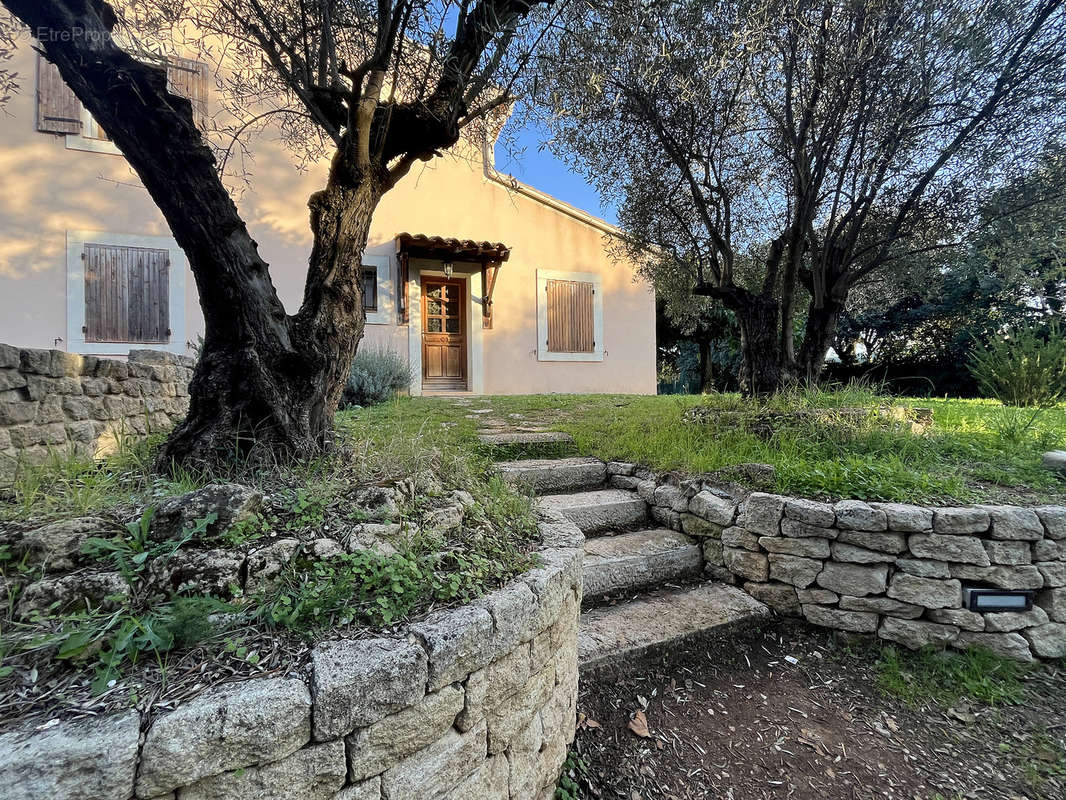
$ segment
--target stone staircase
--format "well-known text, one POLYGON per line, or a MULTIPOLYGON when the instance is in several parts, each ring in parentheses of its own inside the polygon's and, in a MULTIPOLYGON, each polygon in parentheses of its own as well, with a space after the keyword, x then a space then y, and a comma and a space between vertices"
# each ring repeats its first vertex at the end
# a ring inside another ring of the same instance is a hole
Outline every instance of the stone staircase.
MULTIPOLYGON (((758 620, 768 614, 768 608, 741 590, 722 583, 704 580, 704 556, 699 543, 682 532, 663 527, 649 518, 649 506, 631 487, 636 481, 609 477, 606 464, 596 459, 575 457, 555 459, 526 459, 498 462, 500 473, 510 484, 535 494, 537 507, 546 518, 576 526, 585 537, 584 596, 579 651, 582 668, 589 668, 655 648, 661 648, 692 635, 758 620)), ((512 453, 521 435, 496 434, 491 444, 506 446, 512 453)))

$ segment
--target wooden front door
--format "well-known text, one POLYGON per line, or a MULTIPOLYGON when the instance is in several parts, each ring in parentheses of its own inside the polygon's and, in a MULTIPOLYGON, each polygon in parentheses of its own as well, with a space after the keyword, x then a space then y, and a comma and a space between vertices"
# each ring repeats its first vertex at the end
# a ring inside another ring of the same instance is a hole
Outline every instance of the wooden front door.
POLYGON ((466 365, 466 310, 464 286, 462 281, 425 276, 422 280, 422 358, 423 384, 425 388, 449 390, 465 390, 467 386, 466 365))

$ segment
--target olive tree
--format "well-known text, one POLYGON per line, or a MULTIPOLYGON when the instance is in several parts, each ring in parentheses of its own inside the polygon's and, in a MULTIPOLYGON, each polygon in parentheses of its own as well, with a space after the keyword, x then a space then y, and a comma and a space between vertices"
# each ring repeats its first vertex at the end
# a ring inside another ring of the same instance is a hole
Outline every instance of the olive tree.
POLYGON ((1062 104, 1066 87, 1066 17, 1060 0, 605 0, 570 7, 564 35, 551 40, 542 54, 537 87, 541 101, 551 110, 552 146, 619 205, 623 247, 655 282, 686 281, 690 291, 717 299, 737 316, 742 346, 741 384, 748 393, 771 393, 792 380, 817 380, 849 293, 871 277, 920 253, 954 246, 982 196, 1030 163, 1050 139, 1062 132, 1062 104), (933 220, 950 235, 934 242, 924 235, 933 220))
POLYGON ((0 0, 36 37, 38 47, 120 149, 162 213, 190 263, 206 324, 202 353, 191 384, 189 417, 172 432, 162 454, 163 463, 204 463, 246 452, 254 442, 278 456, 314 451, 328 442, 338 401, 364 326, 360 267, 372 217, 381 198, 413 167, 457 143, 463 130, 511 100, 508 88, 524 60, 525 46, 544 23, 544 0, 160 0, 130 0, 114 7, 104 0, 0 0), (229 100, 264 103, 296 141, 319 142, 331 160, 325 186, 308 200, 312 245, 301 307, 289 315, 279 300, 267 266, 220 177, 216 157, 197 127, 189 101, 168 93, 165 72, 136 52, 137 23, 197 31, 194 35, 222 37, 230 68, 229 100))

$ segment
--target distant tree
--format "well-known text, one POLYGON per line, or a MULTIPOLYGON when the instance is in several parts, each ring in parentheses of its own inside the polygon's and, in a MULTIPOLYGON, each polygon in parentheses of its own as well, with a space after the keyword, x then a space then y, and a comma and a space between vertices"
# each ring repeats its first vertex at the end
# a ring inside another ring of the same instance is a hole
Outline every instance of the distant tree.
POLYGON ((535 13, 542 0, 283 0, 129 0, 114 7, 103 0, 0 0, 36 37, 39 48, 119 148, 160 209, 191 265, 206 323, 203 348, 190 389, 189 417, 173 431, 162 453, 163 463, 203 463, 244 453, 255 443, 281 458, 317 450, 330 439, 335 410, 364 327, 360 267, 372 217, 381 198, 419 161, 427 161, 458 142, 462 131, 512 100, 508 88, 524 61, 525 43, 548 18, 535 13), (332 158, 325 187, 309 199, 312 246, 302 306, 290 316, 281 305, 265 263, 220 178, 215 157, 197 129, 189 101, 168 93, 165 72, 136 49, 138 26, 126 22, 193 30, 203 37, 221 37, 231 74, 227 88, 232 102, 253 104, 278 118, 294 139, 320 148, 332 158))
POLYGON ((649 277, 677 274, 694 293, 715 298, 736 315, 742 342, 741 386, 753 394, 772 392, 793 379, 814 380, 820 375, 840 315, 855 287, 921 253, 951 247, 980 198, 1011 174, 1028 166, 1061 124, 1066 85, 1066 15, 1062 0, 680 0, 605 0, 571 6, 564 29, 540 60, 539 97, 552 110, 553 150, 587 175, 619 208, 625 246, 649 277), (950 239, 931 241, 922 235, 934 222, 950 239), (795 319, 805 324, 797 338, 795 319))

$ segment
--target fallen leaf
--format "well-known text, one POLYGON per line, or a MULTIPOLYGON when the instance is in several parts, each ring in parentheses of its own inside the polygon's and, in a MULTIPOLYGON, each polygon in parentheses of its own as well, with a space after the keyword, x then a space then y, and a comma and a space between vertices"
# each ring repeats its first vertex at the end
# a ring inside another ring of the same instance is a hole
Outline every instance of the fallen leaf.
POLYGON ((644 738, 651 738, 647 720, 642 710, 637 710, 628 724, 628 728, 639 737, 644 738))

